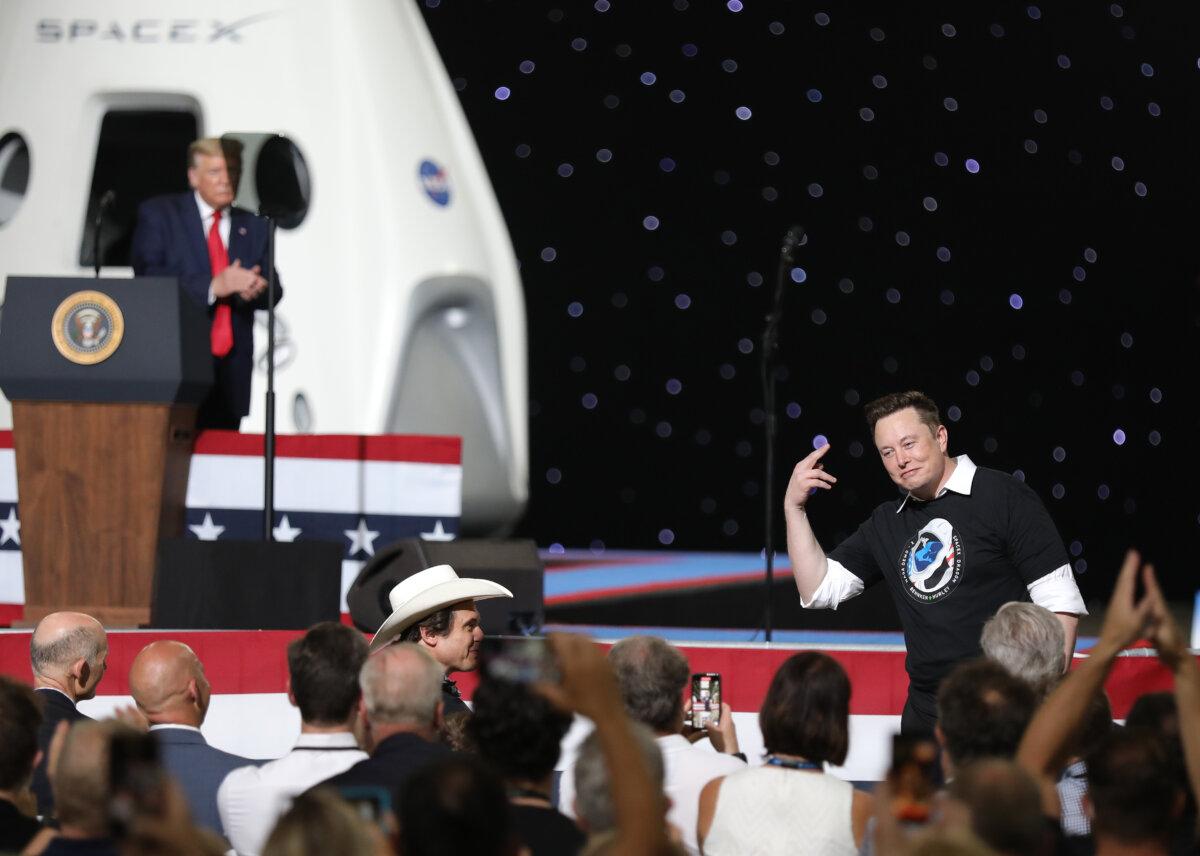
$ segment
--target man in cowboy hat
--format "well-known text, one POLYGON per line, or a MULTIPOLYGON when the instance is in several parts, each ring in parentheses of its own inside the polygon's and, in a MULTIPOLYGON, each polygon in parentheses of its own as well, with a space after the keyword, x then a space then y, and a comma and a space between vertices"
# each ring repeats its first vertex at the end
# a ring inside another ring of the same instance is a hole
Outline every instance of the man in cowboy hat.
POLYGON ((392 613, 378 630, 370 646, 371 654, 396 640, 414 643, 424 649, 444 670, 442 692, 445 714, 469 712, 449 674, 453 672, 475 670, 479 663, 479 647, 484 635, 475 601, 489 598, 512 597, 512 592, 497 583, 480 579, 460 578, 450 565, 438 565, 417 573, 399 582, 391 591, 389 597, 392 613))

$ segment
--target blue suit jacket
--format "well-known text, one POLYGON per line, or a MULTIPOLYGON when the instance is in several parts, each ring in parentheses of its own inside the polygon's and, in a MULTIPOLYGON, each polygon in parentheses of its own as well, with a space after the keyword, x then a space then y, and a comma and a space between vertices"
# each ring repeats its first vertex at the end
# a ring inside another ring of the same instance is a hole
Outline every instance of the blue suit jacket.
POLYGON ((186 728, 165 728, 152 731, 159 744, 162 767, 180 784, 188 802, 193 821, 224 836, 218 811, 216 797, 218 788, 225 777, 232 770, 249 765, 256 765, 262 762, 237 756, 209 746, 201 734, 186 728))
MULTIPOLYGON (((131 258, 134 274, 141 276, 175 276, 186 294, 212 317, 216 306, 208 306, 208 292, 212 277, 206 238, 193 191, 151 198, 139 205, 137 225, 132 240, 131 258)), ((233 347, 227 356, 214 362, 215 385, 231 413, 243 415, 249 412, 250 387, 253 358, 253 329, 254 309, 267 309, 266 292, 250 304, 236 297, 224 299, 232 307, 233 347)), ((229 264, 238 259, 246 269, 258 265, 267 277, 266 254, 269 233, 267 221, 240 208, 230 208, 229 264)), ((276 302, 282 297, 282 286, 277 277, 276 302)))

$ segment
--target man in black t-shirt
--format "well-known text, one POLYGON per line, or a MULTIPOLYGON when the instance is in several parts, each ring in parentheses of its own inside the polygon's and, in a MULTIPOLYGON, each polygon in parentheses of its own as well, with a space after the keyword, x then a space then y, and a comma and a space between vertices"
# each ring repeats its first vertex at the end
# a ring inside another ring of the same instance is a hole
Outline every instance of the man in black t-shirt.
POLYGON ((808 523, 806 505, 816 489, 829 489, 838 481, 819 463, 830 447, 819 448, 794 467, 785 497, 788 549, 803 608, 832 608, 882 579, 889 587, 904 628, 910 688, 901 723, 904 733, 930 732, 936 719, 937 685, 955 663, 981 654, 979 639, 983 624, 1004 602, 1030 599, 1056 613, 1065 628, 1068 661, 1073 650, 1078 616, 1086 611, 1061 540, 1040 499, 1023 482, 1005 473, 976 466, 967 456, 948 456, 948 434, 935 403, 921 392, 892 393, 868 404, 865 411, 882 463, 903 497, 881 503, 855 533, 826 555, 808 523))

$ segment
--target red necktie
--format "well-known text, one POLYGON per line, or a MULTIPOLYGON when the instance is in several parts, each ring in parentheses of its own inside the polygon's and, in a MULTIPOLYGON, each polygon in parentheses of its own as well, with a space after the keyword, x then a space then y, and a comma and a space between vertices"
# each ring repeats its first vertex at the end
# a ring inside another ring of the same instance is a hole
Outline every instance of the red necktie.
MULTIPOLYGON (((231 319, 231 309, 228 303, 220 302, 216 306, 210 333, 211 353, 218 358, 226 356, 233 347, 233 335, 231 319)), ((217 277, 229 264, 227 251, 221 240, 219 229, 221 214, 220 210, 214 210, 212 225, 208 234, 208 250, 212 276, 217 277)))

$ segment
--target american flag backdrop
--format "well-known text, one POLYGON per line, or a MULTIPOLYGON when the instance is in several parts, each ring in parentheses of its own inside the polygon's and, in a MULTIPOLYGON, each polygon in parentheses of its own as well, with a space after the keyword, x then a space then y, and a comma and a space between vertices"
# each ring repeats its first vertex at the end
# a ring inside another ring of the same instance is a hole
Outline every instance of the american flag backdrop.
MULTIPOLYGON (((276 445, 274 538, 280 541, 326 540, 343 545, 341 611, 346 612, 344 593, 365 562, 384 546, 407 536, 449 541, 458 533, 462 501, 461 439, 456 437, 392 435, 304 435, 278 437, 276 445)), ((263 491, 262 435, 214 431, 199 434, 189 472, 184 536, 208 540, 257 538, 261 534, 263 491)), ((0 432, 0 622, 19 618, 24 600, 17 479, 11 431, 0 432)))

